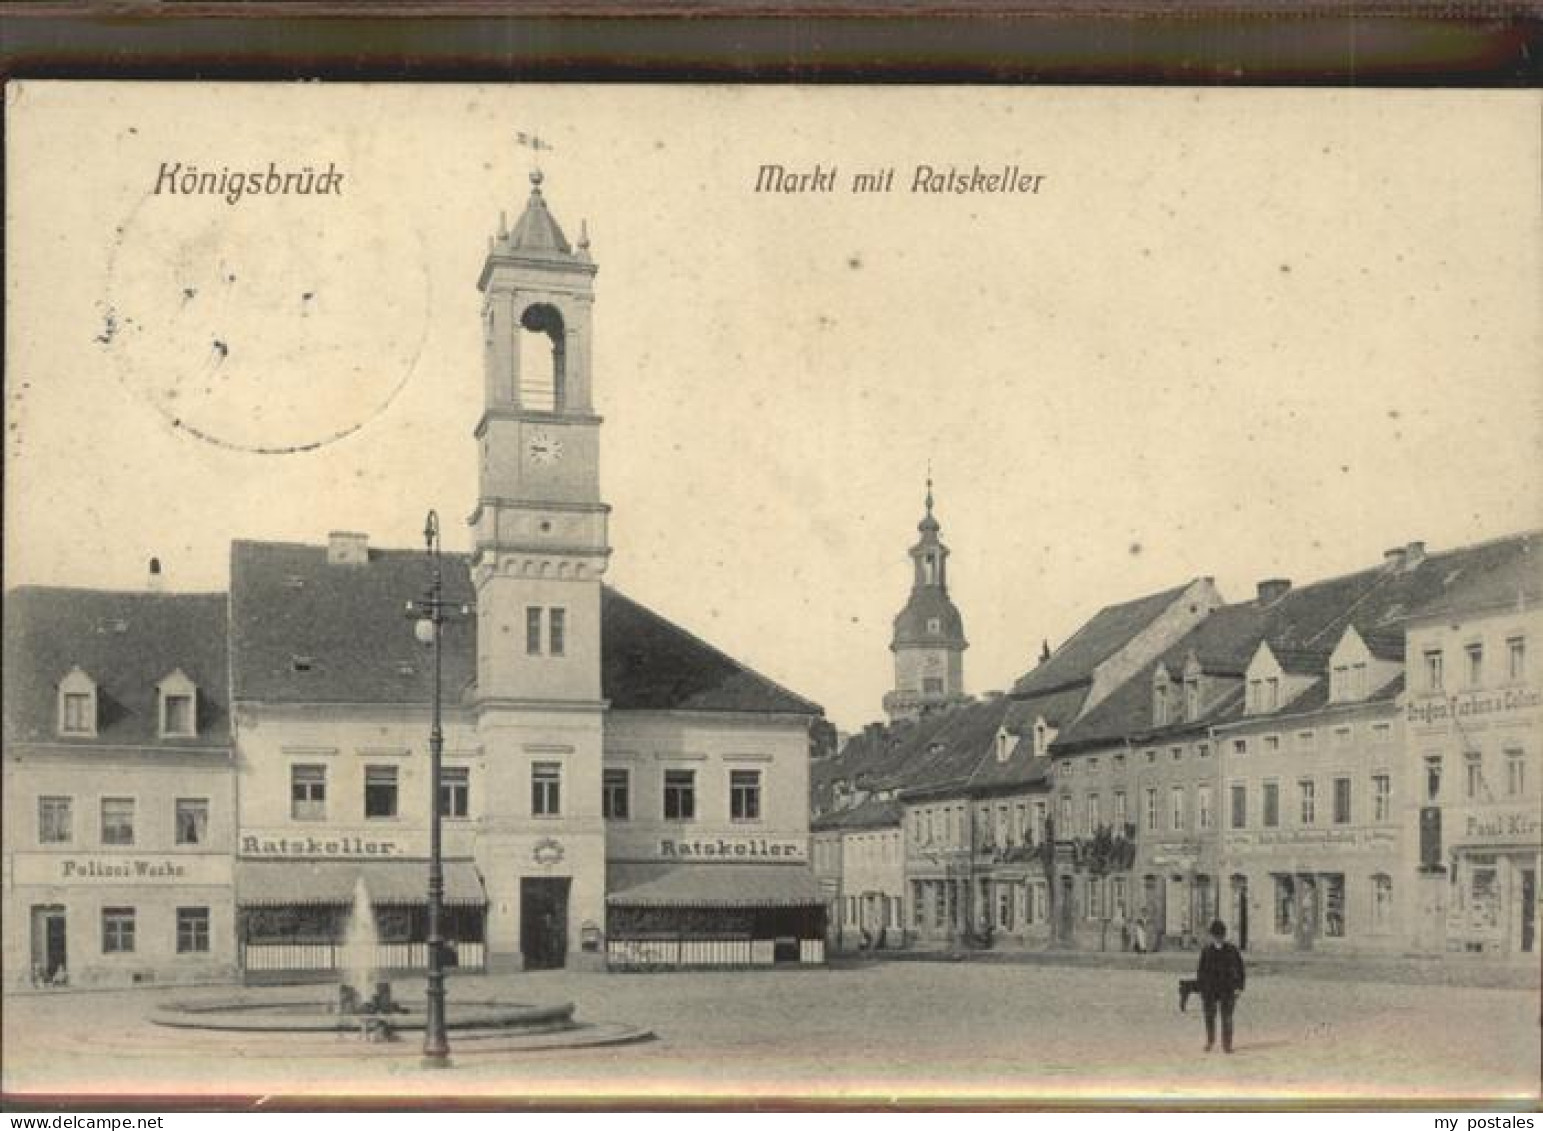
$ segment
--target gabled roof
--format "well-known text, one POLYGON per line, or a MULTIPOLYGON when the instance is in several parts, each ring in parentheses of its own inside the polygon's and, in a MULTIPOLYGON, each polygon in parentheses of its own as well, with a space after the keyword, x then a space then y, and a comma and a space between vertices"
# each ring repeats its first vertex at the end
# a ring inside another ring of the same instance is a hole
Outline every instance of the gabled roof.
POLYGON ((1075 683, 1089 680, 1095 668, 1123 647, 1174 602, 1188 588, 1187 584, 1119 604, 1106 606, 1091 618, 1045 660, 1018 680, 1011 691, 1015 697, 1054 690, 1075 683))
POLYGON ((230 743, 225 594, 134 592, 28 586, 11 591, 5 600, 3 733, 8 742, 48 742, 92 747, 122 745, 174 748, 224 746, 230 743), (98 708, 96 736, 58 735, 58 682, 76 666, 95 682, 98 708), (161 738, 157 684, 179 668, 197 687, 196 735, 161 738))
MULTIPOLYGON (((432 666, 428 652, 416 639, 405 603, 423 596, 428 578, 423 552, 371 549, 364 565, 329 565, 326 547, 279 543, 237 542, 232 547, 232 669, 240 700, 303 703, 428 704, 432 693, 432 666)), ((615 710, 687 710, 818 715, 821 708, 775 684, 615 590, 604 586, 601 592, 601 692, 615 710)), ((470 691, 475 681, 477 621, 475 612, 446 621, 442 674, 447 701, 454 702, 470 691)), ((467 555, 446 553, 441 558, 445 601, 470 607, 475 599, 467 555)))

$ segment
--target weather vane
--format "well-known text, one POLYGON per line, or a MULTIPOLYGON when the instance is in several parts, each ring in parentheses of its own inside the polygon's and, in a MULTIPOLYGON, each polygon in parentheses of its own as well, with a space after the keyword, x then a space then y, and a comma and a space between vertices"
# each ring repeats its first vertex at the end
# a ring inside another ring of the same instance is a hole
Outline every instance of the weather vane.
POLYGON ((531 149, 537 156, 543 151, 553 151, 553 147, 548 141, 533 133, 527 133, 519 130, 516 134, 516 142, 518 146, 531 149))

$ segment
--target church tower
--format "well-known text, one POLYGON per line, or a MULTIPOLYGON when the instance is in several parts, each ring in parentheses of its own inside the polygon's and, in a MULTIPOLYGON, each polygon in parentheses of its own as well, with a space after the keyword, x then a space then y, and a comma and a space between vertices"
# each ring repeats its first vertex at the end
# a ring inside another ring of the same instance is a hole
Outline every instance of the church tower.
POLYGON ((592 403, 591 332, 594 275, 586 232, 571 246, 543 197, 541 172, 533 172, 526 208, 511 231, 501 220, 480 274, 484 351, 484 407, 475 434, 480 456, 478 501, 469 521, 473 527, 472 578, 477 596, 477 679, 473 704, 486 783, 477 858, 489 891, 488 950, 490 969, 561 965, 579 952, 581 936, 604 925, 604 827, 600 812, 604 710, 600 678, 601 580, 608 561, 607 505, 599 499, 599 427, 592 403))
POLYGON ((908 551, 913 562, 913 585, 907 603, 894 620, 891 648, 895 658, 895 687, 884 697, 883 706, 892 721, 915 717, 964 700, 962 654, 967 645, 960 615, 947 593, 947 560, 950 552, 939 538, 940 526, 933 514, 932 482, 929 475, 925 502, 926 512, 918 527, 920 540, 908 551))

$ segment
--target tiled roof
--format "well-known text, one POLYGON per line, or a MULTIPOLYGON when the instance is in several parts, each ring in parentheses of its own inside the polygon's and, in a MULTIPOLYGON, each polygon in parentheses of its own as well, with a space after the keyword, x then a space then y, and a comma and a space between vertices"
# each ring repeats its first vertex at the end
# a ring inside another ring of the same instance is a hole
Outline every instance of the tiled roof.
POLYGON ((230 744, 225 595, 112 591, 28 586, 11 591, 5 601, 3 732, 7 741, 59 742, 87 747, 117 745, 180 747, 230 744), (97 736, 58 736, 58 684, 76 666, 96 683, 98 703, 97 736), (197 735, 190 738, 161 738, 157 684, 179 668, 197 688, 197 735))
POLYGON ((943 724, 907 752, 905 779, 902 796, 907 797, 962 790, 983 758, 994 757, 995 740, 1013 703, 1009 698, 999 697, 962 705, 942 714, 943 724))
POLYGON ((1543 532, 1534 531, 1474 548, 1471 554, 1481 560, 1464 562, 1447 581, 1443 592, 1412 608, 1409 616, 1425 616, 1495 609, 1509 605, 1532 607, 1543 601, 1543 532))
MULTIPOLYGON (((236 542, 232 549, 233 671, 240 698, 253 701, 325 703, 428 703, 432 692, 432 666, 425 648, 416 640, 405 603, 424 595, 428 577, 422 551, 370 550, 364 565, 330 565, 325 547, 278 543, 236 542)), ((616 710, 692 710, 815 715, 822 709, 761 676, 615 590, 604 587, 601 604, 601 692, 616 710)), ((473 613, 447 621, 444 632, 443 679, 448 700, 469 692, 475 679, 477 621, 473 613)), ((470 606, 475 599, 466 554, 442 555, 445 601, 470 606)))
POLYGON ((825 813, 811 822, 811 831, 858 830, 896 826, 900 824, 904 809, 900 802, 892 799, 878 799, 870 798, 855 807, 825 813))
MULTIPOLYGON (((1193 650, 1206 671, 1240 676, 1260 642, 1267 642, 1283 670, 1318 678, 1318 683, 1281 709, 1282 714, 1312 709, 1318 695, 1326 702, 1329 657, 1349 626, 1354 626, 1376 656, 1401 660, 1403 624, 1414 611, 1511 592, 1536 561, 1538 534, 1525 534, 1427 555, 1410 567, 1381 566, 1296 587, 1263 607, 1256 600, 1219 608, 1158 659, 1176 673, 1193 650)), ((1165 728, 1153 726, 1151 682, 1156 663, 1148 665, 1058 737, 1056 751, 1068 751, 1127 737, 1145 739, 1163 733, 1176 733, 1242 714, 1242 693, 1236 688, 1224 699, 1213 701, 1200 719, 1165 728)))
POLYGON ((1188 588, 1187 584, 1130 601, 1104 607, 1045 660, 1018 680, 1011 693, 1016 697, 1052 690, 1074 682, 1089 679, 1095 667, 1115 653, 1166 609, 1188 588))

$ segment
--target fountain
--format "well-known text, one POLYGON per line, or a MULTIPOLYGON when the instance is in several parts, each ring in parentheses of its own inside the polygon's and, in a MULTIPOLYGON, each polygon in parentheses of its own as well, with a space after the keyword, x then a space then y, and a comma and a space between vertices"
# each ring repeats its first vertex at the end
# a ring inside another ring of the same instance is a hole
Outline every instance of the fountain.
MULTIPOLYGON (((296 1037, 355 1034, 365 1042, 395 1043, 403 1032, 424 1029, 424 1010, 395 1003, 390 982, 380 978, 377 923, 367 884, 362 875, 355 884, 352 904, 339 955, 341 979, 331 1000, 320 1001, 283 994, 166 1003, 154 1009, 150 1019, 159 1026, 212 1033, 284 1035, 287 1039, 276 1049, 294 1051, 296 1037)), ((632 1026, 577 1021, 572 1003, 532 1004, 493 1000, 461 1001, 447 1019, 447 1028, 472 1045, 459 1047, 488 1053, 622 1044, 650 1038, 652 1033, 632 1026)), ((252 1045, 242 1045, 244 1055, 254 1050, 252 1045)), ((326 1045, 311 1048, 324 1054, 326 1045)))

